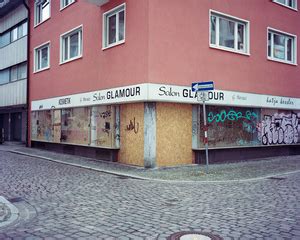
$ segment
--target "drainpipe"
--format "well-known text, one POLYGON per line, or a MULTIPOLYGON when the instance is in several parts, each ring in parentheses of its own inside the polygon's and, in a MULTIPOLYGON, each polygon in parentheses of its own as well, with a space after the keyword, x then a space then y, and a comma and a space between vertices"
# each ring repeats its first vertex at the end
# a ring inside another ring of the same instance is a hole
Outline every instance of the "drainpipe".
POLYGON ((22 0, 24 5, 27 10, 28 15, 27 34, 27 87, 26 91, 27 95, 26 103, 27 107, 26 112, 27 110, 27 114, 26 133, 26 147, 29 147, 29 134, 30 120, 29 116, 30 112, 29 113, 30 108, 30 104, 29 99, 30 101, 29 94, 29 77, 30 73, 29 70, 29 66, 30 60, 29 62, 30 50, 30 9, 26 0, 22 0))

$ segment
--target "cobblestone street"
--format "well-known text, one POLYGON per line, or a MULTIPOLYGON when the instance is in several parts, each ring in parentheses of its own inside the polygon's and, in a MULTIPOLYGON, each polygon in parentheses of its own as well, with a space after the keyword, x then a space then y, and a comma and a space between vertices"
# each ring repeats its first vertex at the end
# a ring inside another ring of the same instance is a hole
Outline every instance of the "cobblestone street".
POLYGON ((15 200, 17 207, 23 205, 23 211, 29 206, 35 213, 11 226, 0 229, 0 239, 128 239, 164 239, 177 231, 198 231, 216 234, 226 239, 300 239, 300 173, 284 175, 280 178, 259 179, 255 181, 231 182, 227 181, 217 183, 207 182, 176 183, 134 179, 110 175, 91 170, 75 167, 11 153, 0 150, 0 195, 9 200, 15 200))

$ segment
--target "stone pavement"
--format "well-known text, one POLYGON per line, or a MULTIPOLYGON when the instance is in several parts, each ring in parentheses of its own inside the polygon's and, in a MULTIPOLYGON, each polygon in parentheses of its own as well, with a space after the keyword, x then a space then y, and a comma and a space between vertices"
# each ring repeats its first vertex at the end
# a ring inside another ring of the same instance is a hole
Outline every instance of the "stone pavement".
MULTIPOLYGON (((13 153, 0 148, 0 195, 13 202, 23 212, 34 209, 34 214, 15 225, 0 229, 0 239, 84 239, 165 239, 173 233, 181 231, 198 231, 216 234, 226 239, 300 239, 300 173, 296 171, 289 174, 278 174, 274 177, 265 177, 260 173, 258 178, 247 180, 232 177, 228 178, 220 177, 220 181, 212 182, 201 179, 202 175, 197 176, 198 181, 170 181, 133 179, 125 176, 107 174, 97 171, 44 160, 39 157, 32 157, 13 153)), ((130 173, 135 172, 144 173, 160 171, 168 171, 180 173, 181 168, 159 169, 149 171, 138 168, 129 168, 130 173)), ((294 169, 284 169, 289 171, 299 169, 296 156, 294 160, 294 169)), ((278 168, 271 158, 267 164, 278 168)), ((258 165, 251 165, 247 169, 251 172, 257 172, 250 169, 258 165)), ((239 175, 237 168, 232 166, 235 170, 233 174, 239 175)), ((208 173, 218 177, 218 172, 208 173)), ((117 165, 114 170, 123 166, 117 165)), ((228 171, 223 165, 223 171, 228 171)), ((71 156, 64 156, 67 160, 71 156)), ((285 163, 289 160, 281 160, 285 163)))
POLYGON ((147 180, 174 181, 184 182, 193 181, 242 181, 255 180, 258 178, 265 178, 278 175, 300 171, 300 155, 277 157, 261 159, 257 159, 252 161, 248 161, 224 164, 214 164, 209 166, 209 173, 206 175, 205 166, 192 164, 178 167, 170 167, 150 169, 146 169, 142 167, 123 165, 124 164, 103 161, 77 156, 65 154, 33 148, 26 148, 25 146, 5 143, 7 144, 0 146, 0 150, 21 154, 28 156, 37 157, 46 160, 62 163, 94 170, 107 173, 128 177, 147 180))

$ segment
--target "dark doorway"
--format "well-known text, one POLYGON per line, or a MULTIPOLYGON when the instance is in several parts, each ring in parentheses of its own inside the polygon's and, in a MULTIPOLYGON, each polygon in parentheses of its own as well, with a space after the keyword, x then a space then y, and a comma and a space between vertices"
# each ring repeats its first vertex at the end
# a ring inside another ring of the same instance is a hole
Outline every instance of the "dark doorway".
POLYGON ((12 113, 11 116, 11 140, 14 141, 21 141, 22 131, 22 113, 20 112, 16 112, 18 113, 12 113))
POLYGON ((7 113, 2 113, 4 114, 0 114, 0 129, 2 129, 3 127, 4 131, 4 140, 7 141, 8 141, 9 129, 9 114, 7 113))

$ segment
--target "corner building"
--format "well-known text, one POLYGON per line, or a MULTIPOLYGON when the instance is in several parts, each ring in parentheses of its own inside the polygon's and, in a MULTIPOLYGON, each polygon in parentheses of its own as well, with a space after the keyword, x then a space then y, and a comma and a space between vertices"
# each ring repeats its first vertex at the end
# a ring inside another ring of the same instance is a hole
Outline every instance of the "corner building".
POLYGON ((41 147, 58 151, 89 156, 127 164, 149 167, 199 163, 204 163, 204 131, 202 107, 191 88, 191 82, 214 81, 215 90, 208 93, 207 112, 208 143, 211 162, 241 160, 258 157, 299 154, 300 132, 300 71, 298 66, 300 26, 300 17, 297 0, 225 0, 189 0, 185 1, 129 0, 31 1, 30 28, 30 112, 30 141, 32 147, 41 147))

